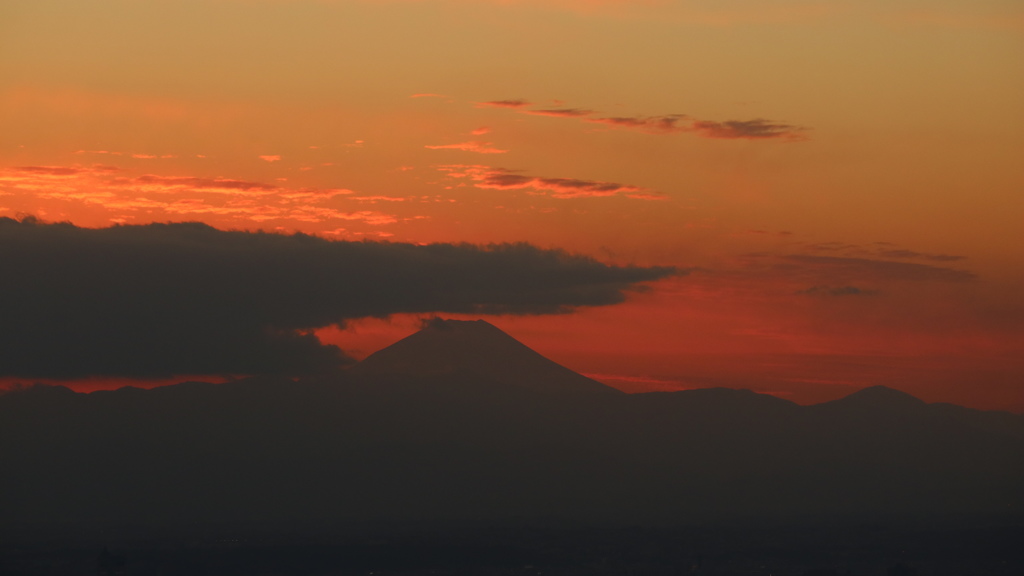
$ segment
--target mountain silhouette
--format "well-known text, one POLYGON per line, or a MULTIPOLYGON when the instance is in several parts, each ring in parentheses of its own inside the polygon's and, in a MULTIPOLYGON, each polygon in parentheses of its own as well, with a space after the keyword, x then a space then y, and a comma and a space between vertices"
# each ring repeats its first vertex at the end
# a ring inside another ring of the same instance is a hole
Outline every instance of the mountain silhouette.
POLYGON ((885 404, 894 405, 896 404, 920 406, 926 403, 910 394, 888 387, 881 385, 876 385, 859 390, 841 399, 834 401, 849 404, 854 402, 878 404, 885 404))
POLYGON ((881 385, 877 385, 858 390, 845 397, 822 404, 823 408, 843 410, 870 410, 903 411, 919 409, 926 406, 925 402, 907 393, 881 385))
POLYGON ((353 526, 496 522, 642 525, 816 519, 834 522, 923 521, 957 517, 1000 518, 1024 514, 1024 416, 927 403, 887 387, 868 388, 836 401, 807 407, 747 390, 713 389, 626 395, 543 358, 487 322, 435 320, 413 335, 369 357, 346 372, 317 378, 254 377, 218 385, 194 382, 145 390, 130 388, 82 395, 60 387, 37 386, 0 395, 0 527, 138 525, 153 526, 236 525, 278 527, 327 522, 353 526))
POLYGON ((544 357, 485 320, 470 321, 448 320, 436 318, 427 322, 423 329, 369 356, 349 370, 354 375, 364 377, 471 377, 524 388, 544 394, 595 394, 622 395, 620 391, 581 375, 544 357))

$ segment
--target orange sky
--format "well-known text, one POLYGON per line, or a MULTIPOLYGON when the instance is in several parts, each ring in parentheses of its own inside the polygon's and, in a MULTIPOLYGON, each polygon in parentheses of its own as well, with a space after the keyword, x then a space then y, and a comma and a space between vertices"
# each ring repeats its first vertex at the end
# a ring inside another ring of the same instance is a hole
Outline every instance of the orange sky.
MULTIPOLYGON (((690 273, 652 286, 624 304, 558 316, 490 319, 538 351, 583 373, 631 390, 727 385, 767 391, 805 403, 835 398, 865 385, 888 384, 929 400, 1024 411, 1024 109, 1024 9, 1016 0, 777 1, 745 0, 14 0, 0 5, 0 216, 25 215, 86 226, 196 220, 221 228, 313 233, 327 238, 476 243, 522 241, 589 254, 606 262, 677 265, 690 273)), ((417 318, 401 317, 321 330, 321 337, 362 356, 415 329, 417 318)))

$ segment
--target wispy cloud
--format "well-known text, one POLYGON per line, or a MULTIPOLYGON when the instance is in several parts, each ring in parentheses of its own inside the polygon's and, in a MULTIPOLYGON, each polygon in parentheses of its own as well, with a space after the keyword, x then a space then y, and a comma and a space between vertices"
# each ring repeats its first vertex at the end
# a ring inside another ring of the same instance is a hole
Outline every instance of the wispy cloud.
POLYGON ((916 263, 873 259, 795 254, 784 256, 784 260, 809 268, 813 268, 833 274, 859 278, 899 281, 929 281, 962 282, 977 279, 976 275, 969 271, 916 263))
POLYGON ((921 252, 898 247, 889 242, 876 242, 864 245, 839 242, 820 242, 804 245, 807 249, 817 252, 839 253, 849 256, 890 259, 913 260, 920 260, 936 262, 951 262, 965 260, 966 256, 940 253, 921 252))
POLYGON ((505 190, 526 189, 546 193, 552 197, 562 199, 604 197, 620 195, 637 199, 664 199, 658 193, 636 186, 626 184, 570 178, 537 177, 521 174, 507 169, 476 165, 448 165, 437 167, 450 177, 471 180, 476 188, 505 190))
POLYGON ((660 116, 635 116, 590 118, 585 121, 607 125, 617 128, 636 130, 651 133, 669 133, 686 131, 687 128, 678 124, 688 117, 684 114, 673 114, 660 116))
POLYGON ((376 203, 379 202, 404 202, 409 199, 402 197, 396 197, 381 195, 375 195, 373 196, 355 196, 351 197, 351 200, 362 202, 376 203))
POLYGON ((103 150, 86 150, 82 149, 74 152, 74 154, 79 155, 85 154, 100 155, 124 156, 136 159, 174 159, 179 157, 175 154, 159 154, 144 152, 126 152, 103 150))
POLYGON ((639 131, 654 134, 691 133, 701 137, 715 139, 775 139, 798 140, 805 139, 806 128, 794 125, 762 119, 745 120, 711 121, 693 119, 683 113, 657 116, 636 116, 589 118, 583 119, 588 122, 603 124, 615 128, 639 131))
MULTIPOLYGON (((97 170, 97 167, 65 166, 21 166, 12 168, 6 176, 7 180, 18 180, 17 175, 37 176, 48 177, 70 177, 94 173, 98 171, 109 171, 107 170, 97 170)), ((116 168, 109 167, 114 171, 116 168)))
POLYGON ((108 155, 118 155, 116 156, 124 155, 124 153, 116 151, 100 150, 87 150, 81 149, 74 152, 74 154, 85 154, 108 155))
MULTIPOLYGON (((300 222, 358 221, 373 227, 396 223, 399 217, 377 211, 345 210, 338 200, 352 195, 351 189, 292 187, 237 179, 147 174, 135 177, 125 176, 120 168, 100 165, 90 166, 68 166, 25 166, 0 169, 0 191, 14 197, 78 203, 102 208, 110 212, 113 218, 122 219, 138 213, 146 214, 146 218, 166 218, 195 217, 207 215, 260 223, 269 221, 300 222)), ((384 197, 362 197, 360 201, 370 198, 381 201, 384 197)))
POLYGON ((425 148, 436 150, 457 150, 482 154, 502 154, 509 151, 493 147, 493 143, 477 141, 468 141, 466 142, 443 145, 426 145, 425 148))
POLYGON ((513 108, 524 114, 574 119, 590 123, 600 124, 617 129, 632 130, 652 134, 690 133, 701 137, 714 139, 755 140, 782 139, 790 141, 805 140, 808 128, 787 123, 763 119, 714 121, 697 119, 684 114, 617 116, 592 117, 599 111, 582 108, 554 108, 526 109, 531 104, 525 100, 498 100, 477 104, 496 107, 513 108))
POLYGON ((948 262, 962 260, 966 257, 958 255, 940 254, 924 253, 910 250, 900 249, 887 249, 878 251, 878 255, 889 258, 921 259, 942 262, 948 262))
POLYGON ((692 131, 703 137, 718 139, 774 139, 778 138, 792 140, 804 138, 806 129, 798 126, 761 119, 741 121, 732 120, 723 122, 695 120, 687 131, 692 131))
POLYGON ((316 202, 332 198, 341 195, 349 195, 353 193, 350 189, 328 189, 300 188, 298 189, 278 189, 276 195, 281 198, 289 201, 300 202, 316 202))
POLYGON ((477 102, 476 107, 488 107, 511 108, 523 108, 532 104, 528 101, 523 99, 508 99, 504 100, 498 100, 482 102, 477 102))
POLYGON ((524 110, 523 113, 534 115, 571 118, 588 116, 596 112, 592 110, 575 108, 561 108, 557 109, 546 109, 524 110))
POLYGON ((799 293, 814 296, 859 296, 875 294, 877 291, 860 288, 855 286, 840 286, 836 287, 832 286, 819 285, 797 292, 799 293))
POLYGON ((281 190, 278 186, 242 180, 218 178, 182 177, 171 177, 148 174, 134 178, 120 178, 109 181, 111 185, 128 187, 145 192, 168 193, 178 193, 184 191, 224 194, 246 195, 259 194, 272 194, 281 190))

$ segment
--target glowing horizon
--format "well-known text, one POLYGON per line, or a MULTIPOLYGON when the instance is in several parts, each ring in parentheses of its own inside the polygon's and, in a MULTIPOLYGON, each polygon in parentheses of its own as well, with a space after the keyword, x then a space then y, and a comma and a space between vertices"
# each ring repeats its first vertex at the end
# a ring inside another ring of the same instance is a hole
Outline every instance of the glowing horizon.
MULTIPOLYGON (((489 317, 495 324, 557 362, 634 390, 719 385, 751 388, 807 403, 845 395, 856 388, 885 383, 928 400, 1024 412, 1024 195, 1024 9, 1006 1, 869 2, 650 0, 157 0, 142 4, 128 0, 17 0, 0 8, 0 213, 100 229, 117 224, 196 221, 224 230, 300 232, 327 239, 480 244, 520 242, 586 255, 613 265, 674 266, 690 273, 659 281, 620 304, 580 309, 570 315, 489 317)), ((317 327, 320 338, 359 356, 412 332, 422 314, 317 327)))

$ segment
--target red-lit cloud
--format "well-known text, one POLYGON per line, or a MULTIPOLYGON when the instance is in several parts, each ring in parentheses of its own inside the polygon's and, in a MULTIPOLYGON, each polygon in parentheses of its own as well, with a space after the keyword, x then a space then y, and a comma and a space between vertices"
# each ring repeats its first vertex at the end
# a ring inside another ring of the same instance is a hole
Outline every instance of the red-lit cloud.
POLYGON ((0 175, 0 178, 10 181, 19 181, 18 174, 25 174, 25 179, 29 179, 33 176, 50 177, 71 177, 95 172, 96 168, 90 168, 75 166, 70 167, 66 166, 22 166, 9 169, 8 174, 0 175))
MULTIPOLYGON (((25 166, 0 169, 0 193, 17 198, 76 203, 108 211, 116 222, 134 214, 145 214, 147 219, 174 219, 214 216, 259 223, 274 221, 298 223, 320 223, 334 221, 358 221, 371 226, 381 226, 398 222, 398 216, 375 211, 346 210, 335 200, 331 206, 323 205, 336 198, 350 196, 353 191, 345 189, 294 188, 236 179, 147 174, 135 177, 123 176, 120 168, 109 166, 25 166)), ((360 196, 359 201, 379 201, 387 197, 360 196)))
POLYGON ((119 156, 124 154, 122 152, 103 150, 86 150, 82 149, 74 152, 74 154, 87 154, 110 155, 115 155, 119 156))
POLYGON ((271 194, 281 189, 277 186, 241 180, 218 178, 176 177, 168 177, 149 174, 134 178, 124 178, 111 181, 113 185, 129 187, 144 192, 171 193, 177 193, 184 190, 198 192, 240 195, 271 194))
POLYGON ((355 196, 351 197, 351 200, 363 202, 375 203, 380 202, 404 202, 409 199, 402 197, 395 197, 380 195, 375 195, 373 196, 355 196))
POLYGON ((175 154, 158 154, 138 152, 129 153, 117 151, 101 150, 85 150, 83 149, 73 152, 78 155, 85 154, 125 156, 135 159, 172 159, 179 157, 175 154))
POLYGON ((350 190, 344 189, 324 189, 301 188, 297 189, 279 190, 276 195, 281 198, 289 201, 302 202, 315 202, 332 198, 341 195, 348 195, 354 193, 350 190))
POLYGON ((457 150, 482 154, 500 154, 507 153, 508 150, 499 149, 494 147, 492 142, 468 141, 466 142, 444 145, 426 145, 425 148, 436 150, 457 150))

